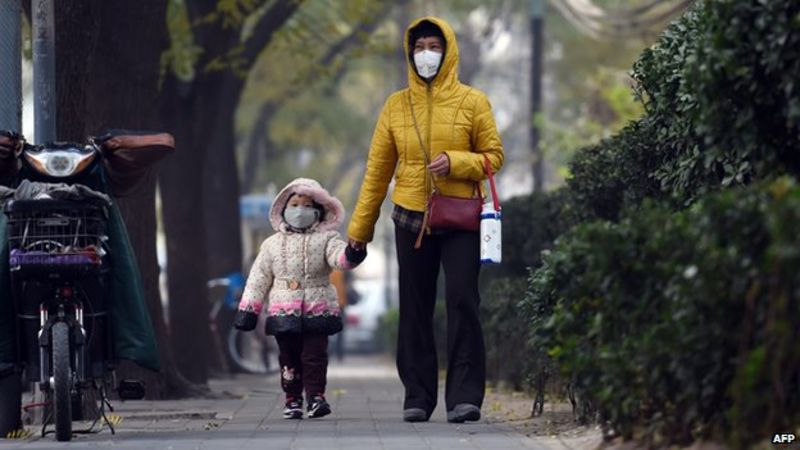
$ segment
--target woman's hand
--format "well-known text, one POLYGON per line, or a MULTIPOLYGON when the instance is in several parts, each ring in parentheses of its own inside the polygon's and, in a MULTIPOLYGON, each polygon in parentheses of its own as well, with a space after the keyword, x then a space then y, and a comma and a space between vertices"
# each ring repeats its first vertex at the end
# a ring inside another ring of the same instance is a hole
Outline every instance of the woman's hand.
POLYGON ((450 171, 450 163, 449 158, 446 153, 442 153, 435 158, 427 168, 436 176, 447 176, 450 171))
POLYGON ((365 242, 358 241, 353 239, 348 239, 348 245, 354 249, 357 250, 365 250, 367 245, 365 242))

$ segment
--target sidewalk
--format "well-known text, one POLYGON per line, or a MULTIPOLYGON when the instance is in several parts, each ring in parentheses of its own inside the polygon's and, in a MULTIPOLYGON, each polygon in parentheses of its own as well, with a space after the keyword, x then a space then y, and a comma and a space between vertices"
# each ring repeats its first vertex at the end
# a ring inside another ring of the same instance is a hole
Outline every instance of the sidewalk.
MULTIPOLYGON (((333 363, 329 371, 328 399, 333 409, 333 414, 322 419, 289 421, 282 418, 283 398, 277 374, 268 377, 240 376, 234 379, 212 381, 211 386, 215 392, 230 394, 227 399, 199 399, 153 402, 143 401, 116 403, 116 413, 121 419, 113 436, 107 428, 98 434, 77 436, 69 444, 57 443, 52 435, 42 438, 38 435, 38 428, 31 428, 36 434, 24 440, 0 440, 0 449, 76 448, 163 449, 311 449, 315 450, 340 449, 483 449, 490 450, 513 449, 531 449, 546 450, 554 448, 543 441, 529 438, 505 424, 483 421, 459 425, 447 423, 442 399, 430 422, 412 424, 401 421, 402 388, 393 365, 386 359, 352 357, 342 365, 333 363)), ((74 428, 79 430, 81 424, 76 423, 74 428)))

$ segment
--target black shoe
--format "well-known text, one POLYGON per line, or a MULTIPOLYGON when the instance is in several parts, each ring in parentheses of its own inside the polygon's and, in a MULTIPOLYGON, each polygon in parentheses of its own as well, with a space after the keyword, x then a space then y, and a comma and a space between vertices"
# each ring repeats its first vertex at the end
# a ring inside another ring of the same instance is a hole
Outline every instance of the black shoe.
POLYGON ((466 421, 479 421, 481 416, 480 409, 478 406, 466 403, 462 403, 455 406, 453 410, 447 412, 447 420, 451 423, 463 423, 466 421))
POLYGON ((303 419, 303 402, 302 398, 298 398, 287 396, 285 407, 283 415, 285 419, 303 419))
POLYGON ((330 406, 325 399, 323 395, 314 395, 309 401, 307 414, 309 418, 320 418, 330 414, 331 410, 330 406))
POLYGON ((408 408, 403 410, 403 420, 406 422, 425 422, 429 420, 429 415, 424 409, 418 408, 408 408))

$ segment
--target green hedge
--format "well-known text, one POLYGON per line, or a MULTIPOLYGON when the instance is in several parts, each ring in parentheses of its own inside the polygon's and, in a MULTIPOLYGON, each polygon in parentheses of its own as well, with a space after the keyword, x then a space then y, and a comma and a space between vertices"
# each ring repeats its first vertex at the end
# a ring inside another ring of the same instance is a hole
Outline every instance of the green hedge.
POLYGON ((653 48, 646 50, 634 66, 633 75, 638 83, 637 91, 644 102, 647 115, 655 125, 651 143, 663 162, 654 174, 666 191, 683 204, 688 204, 705 194, 727 186, 739 185, 781 174, 800 175, 800 84, 800 2, 777 0, 748 0, 734 1, 711 0, 699 3, 680 20, 671 25, 653 48))
POLYGON ((529 345, 530 335, 529 318, 520 313, 519 305, 526 294, 528 270, 541 266, 541 253, 552 247, 556 238, 579 220, 573 204, 573 199, 566 188, 546 193, 534 193, 509 199, 503 203, 503 264, 496 266, 486 266, 482 269, 481 282, 481 310, 487 357, 487 376, 490 383, 496 386, 506 386, 516 390, 544 389, 542 377, 552 371, 551 364, 544 353, 529 345))
POLYGON ((617 224, 598 222, 580 225, 563 237, 554 251, 546 255, 543 267, 533 275, 525 304, 527 312, 538 322, 533 325, 533 346, 547 350, 579 396, 585 408, 596 411, 606 431, 629 438, 644 437, 650 444, 687 443, 700 438, 725 439, 738 448, 780 430, 793 430, 800 422, 800 304, 797 297, 800 287, 800 233, 796 232, 800 217, 800 187, 785 179, 766 185, 733 190, 705 199, 689 210, 675 214, 666 209, 649 207, 617 224))
POLYGON ((575 221, 584 221, 600 219, 616 221, 626 209, 636 208, 646 199, 661 199, 663 195, 658 182, 652 175, 658 167, 659 159, 652 146, 653 125, 651 120, 645 118, 630 124, 618 134, 597 144, 580 150, 569 165, 571 175, 567 182, 568 191, 565 195, 569 197, 574 212, 570 217, 575 221))
POLYGON ((520 313, 520 303, 526 295, 527 285, 525 277, 491 279, 482 284, 482 297, 481 310, 486 350, 487 379, 492 385, 508 387, 517 391, 530 389, 534 383, 531 377, 549 369, 549 362, 545 353, 535 351, 529 344, 532 331, 525 316, 520 313))
POLYGON ((503 229, 503 264, 496 266, 484 266, 484 280, 505 277, 525 277, 529 267, 538 267, 541 262, 541 252, 552 247, 553 241, 577 221, 577 215, 572 204, 573 200, 565 188, 547 193, 539 192, 517 197, 504 201, 502 205, 503 213, 502 225, 503 229))
POLYGON ((698 3, 664 32, 654 46, 644 51, 633 67, 637 95, 645 106, 646 115, 613 137, 578 151, 570 166, 572 177, 567 182, 583 219, 617 220, 624 209, 637 208, 646 197, 669 202, 681 209, 710 192, 784 174, 800 176, 800 13, 800 3, 777 0, 744 0, 735 2, 712 0, 698 3))
MULTIPOLYGON (((768 182, 783 175, 800 177, 800 2, 775 0, 701 1, 665 31, 654 46, 644 52, 633 68, 639 97, 645 105, 645 116, 613 137, 577 152, 559 210, 576 226, 560 238, 532 276, 523 309, 531 327, 531 349, 546 350, 579 400, 579 418, 598 417, 608 433, 645 440, 650 446, 709 438, 723 439, 740 448, 779 430, 793 430, 800 422, 800 347, 796 344, 800 327, 800 245, 797 228, 800 211, 800 191, 789 178, 768 182)), ((535 238, 535 248, 547 249, 552 245, 535 238)))

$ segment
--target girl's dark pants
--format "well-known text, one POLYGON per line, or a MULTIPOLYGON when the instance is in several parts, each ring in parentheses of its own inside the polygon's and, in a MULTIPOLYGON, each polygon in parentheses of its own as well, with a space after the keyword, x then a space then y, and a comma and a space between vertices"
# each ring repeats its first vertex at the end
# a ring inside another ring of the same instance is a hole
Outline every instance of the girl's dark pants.
POLYGON ((328 361, 328 336, 322 334, 285 334, 275 335, 279 348, 279 360, 281 368, 281 385, 287 396, 301 399, 304 388, 308 398, 325 393, 328 361))
POLYGON ((398 371, 405 388, 404 409, 420 408, 431 414, 437 403, 438 366, 433 329, 433 321, 439 265, 444 269, 447 322, 447 373, 445 391, 446 408, 450 412, 457 404, 468 403, 480 407, 484 398, 485 382, 485 350, 479 314, 480 299, 478 285, 480 266, 479 234, 475 232, 449 231, 443 234, 425 235, 420 249, 413 249, 418 234, 395 225, 396 244, 399 267, 399 287, 400 317, 397 356, 398 371))

